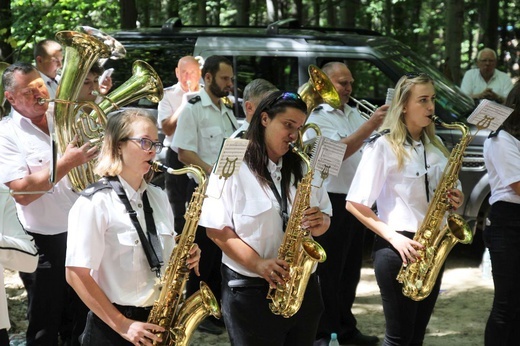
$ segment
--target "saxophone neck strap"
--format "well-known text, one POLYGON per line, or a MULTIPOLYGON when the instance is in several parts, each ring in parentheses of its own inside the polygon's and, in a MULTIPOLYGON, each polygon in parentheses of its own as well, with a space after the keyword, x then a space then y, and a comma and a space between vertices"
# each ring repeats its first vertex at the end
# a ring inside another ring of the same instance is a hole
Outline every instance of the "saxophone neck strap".
POLYGON ((160 276, 160 271, 163 263, 160 242, 157 235, 155 224, 153 217, 153 210, 150 205, 146 191, 144 191, 142 200, 143 202, 143 208, 145 215, 145 220, 147 228, 148 237, 145 235, 137 217, 137 213, 133 209, 120 181, 117 177, 108 177, 109 182, 112 187, 124 205, 137 232, 147 258, 149 264, 152 271, 154 271, 159 278, 160 276))
POLYGON ((284 233, 289 219, 289 216, 287 210, 288 206, 286 192, 284 187, 285 187, 283 175, 282 174, 281 187, 281 195, 278 190, 272 178, 271 174, 266 167, 265 170, 265 174, 268 184, 272 191, 280 206, 280 215, 282 219, 283 223, 283 231, 284 233))

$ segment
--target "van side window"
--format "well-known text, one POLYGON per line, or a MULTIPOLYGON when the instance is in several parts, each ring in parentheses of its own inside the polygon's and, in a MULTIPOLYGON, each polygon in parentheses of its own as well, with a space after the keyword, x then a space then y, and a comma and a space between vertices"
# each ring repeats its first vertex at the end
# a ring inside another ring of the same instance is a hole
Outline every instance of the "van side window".
POLYGON ((392 88, 396 85, 387 75, 372 62, 368 60, 352 59, 339 58, 335 59, 326 57, 326 59, 318 59, 318 67, 329 61, 340 61, 346 63, 353 75, 354 80, 352 96, 353 97, 359 100, 366 100, 375 105, 381 105, 385 103, 388 88, 392 88))
POLYGON ((294 57, 278 57, 256 56, 235 56, 236 62, 235 81, 241 92, 247 84, 254 79, 259 78, 265 79, 272 83, 281 90, 285 90, 296 91, 299 86, 298 75, 298 58, 294 57))

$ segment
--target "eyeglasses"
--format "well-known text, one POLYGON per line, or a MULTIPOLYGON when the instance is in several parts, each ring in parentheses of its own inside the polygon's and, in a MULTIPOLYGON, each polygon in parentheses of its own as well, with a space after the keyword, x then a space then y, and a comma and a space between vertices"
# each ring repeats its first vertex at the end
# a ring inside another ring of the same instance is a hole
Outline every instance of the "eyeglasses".
POLYGON ((160 153, 164 147, 162 143, 160 142, 155 142, 149 139, 145 138, 139 138, 130 137, 122 139, 122 141, 132 140, 137 141, 141 142, 140 143, 141 148, 146 151, 151 151, 154 147, 156 153, 160 153))
POLYGON ((493 63, 497 60, 495 59, 479 59, 479 62, 488 63, 493 63))

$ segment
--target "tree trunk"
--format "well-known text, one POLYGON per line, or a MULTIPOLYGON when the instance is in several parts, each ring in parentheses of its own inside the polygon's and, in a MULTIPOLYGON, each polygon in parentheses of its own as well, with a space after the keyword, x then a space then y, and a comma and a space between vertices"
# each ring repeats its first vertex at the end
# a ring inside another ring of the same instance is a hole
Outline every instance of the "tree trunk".
POLYGON ((243 26, 248 26, 249 24, 250 8, 250 1, 248 0, 236 0, 235 6, 236 4, 237 12, 235 17, 236 23, 236 25, 243 26))
POLYGON ((360 5, 359 0, 341 0, 341 8, 343 8, 342 14, 340 16, 340 26, 344 28, 356 28, 356 18, 360 5))
POLYGON ((197 0, 198 9, 197 12, 197 22, 194 24, 203 25, 207 25, 207 20, 206 1, 204 0, 197 0))
POLYGON ((137 18, 137 9, 135 0, 120 0, 120 5, 121 27, 123 29, 132 29, 136 28, 137 18))
POLYGON ((445 35, 446 51, 446 57, 444 69, 444 74, 456 84, 460 85, 462 75, 460 66, 461 64, 461 43, 463 38, 464 8, 464 0, 448 0, 447 4, 446 31, 445 35))
POLYGON ((480 24, 482 24, 483 32, 482 42, 484 46, 495 50, 496 51, 498 47, 498 25, 499 23, 498 19, 499 5, 499 1, 495 0, 484 0, 484 13, 486 13, 487 17, 485 21, 480 24))
MULTIPOLYGON (((11 46, 8 42, 8 40, 11 35, 12 18, 12 14, 10 8, 10 0, 0 0, 0 22, 5 29, 5 32, 0 32, 0 61, 5 61, 11 63, 13 62, 13 55, 12 57, 13 50, 11 46)), ((4 98, 2 94, 0 98, 4 98)))

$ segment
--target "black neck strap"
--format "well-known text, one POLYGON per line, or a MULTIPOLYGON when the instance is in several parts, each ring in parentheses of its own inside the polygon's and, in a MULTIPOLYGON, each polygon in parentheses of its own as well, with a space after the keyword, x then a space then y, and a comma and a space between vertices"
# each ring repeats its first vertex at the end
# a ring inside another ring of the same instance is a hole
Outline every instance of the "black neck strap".
POLYGON ((124 204, 132 222, 137 231, 139 237, 151 269, 151 270, 155 272, 158 277, 160 276, 160 270, 163 263, 160 243, 157 234, 153 217, 153 210, 150 206, 146 191, 143 194, 143 207, 145 215, 145 218, 149 240, 145 235, 137 217, 137 213, 133 209, 120 181, 117 177, 108 177, 109 182, 123 204, 124 204))
POLYGON ((271 176, 271 173, 266 169, 266 175, 268 184, 271 189, 281 208, 280 213, 283 223, 283 231, 285 232, 286 227, 289 219, 289 216, 287 210, 287 198, 284 186, 284 180, 282 174, 281 189, 281 196, 271 176))

